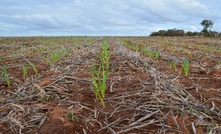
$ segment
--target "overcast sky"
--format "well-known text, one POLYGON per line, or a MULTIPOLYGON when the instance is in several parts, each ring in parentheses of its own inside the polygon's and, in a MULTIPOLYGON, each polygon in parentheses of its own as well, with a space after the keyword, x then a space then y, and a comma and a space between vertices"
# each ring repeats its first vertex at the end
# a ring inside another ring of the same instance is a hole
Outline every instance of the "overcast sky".
POLYGON ((148 35, 152 32, 157 31, 162 29, 166 30, 175 28, 179 29, 183 29, 186 31, 201 31, 202 27, 199 23, 204 19, 208 19, 214 22, 213 30, 221 32, 221 0, 0 0, 0 36, 37 36, 41 35, 45 36, 56 35, 91 35, 95 36, 99 35, 118 35, 122 36, 126 35, 137 36, 144 36, 148 35))

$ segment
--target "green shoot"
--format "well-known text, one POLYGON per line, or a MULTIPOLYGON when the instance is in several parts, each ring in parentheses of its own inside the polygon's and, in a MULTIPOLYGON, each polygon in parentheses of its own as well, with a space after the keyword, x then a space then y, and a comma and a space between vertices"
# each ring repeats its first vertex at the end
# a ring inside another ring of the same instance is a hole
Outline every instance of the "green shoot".
POLYGON ((143 54, 146 56, 150 57, 150 59, 153 55, 152 51, 148 48, 144 47, 146 48, 143 48, 143 54))
POLYGON ((38 71, 35 65, 36 64, 31 64, 32 67, 35 73, 38 74, 38 71))
POLYGON ((74 121, 75 119, 74 112, 72 110, 71 115, 71 120, 74 121))
POLYGON ((192 52, 190 51, 188 52, 187 52, 189 57, 192 57, 192 52))
POLYGON ((96 99, 100 99, 101 102, 103 107, 105 107, 104 100, 103 100, 105 96, 106 87, 107 77, 109 72, 110 60, 111 53, 109 52, 107 43, 105 42, 104 42, 101 47, 102 51, 100 55, 100 53, 97 53, 97 55, 99 59, 99 64, 94 64, 91 70, 90 69, 90 74, 92 79, 93 87, 96 98, 96 99))
POLYGON ((9 79, 9 74, 8 76, 6 65, 3 65, 3 73, 2 73, 0 78, 5 78, 6 81, 9 88, 10 88, 11 84, 11 83, 9 79))
POLYGON ((44 60, 47 65, 50 65, 51 62, 50 62, 49 58, 44 57, 44 60))
POLYGON ((64 57, 68 55, 68 51, 64 48, 63 48, 60 53, 61 56, 64 57))
POLYGON ((183 61, 183 64, 181 69, 180 70, 180 75, 183 68, 185 75, 186 76, 190 75, 189 74, 189 61, 187 59, 183 61))
POLYGON ((44 58, 44 60, 49 66, 50 64, 51 63, 56 63, 62 58, 60 57, 64 57, 68 55, 68 51, 66 49, 62 49, 60 53, 56 52, 52 52, 50 55, 50 57, 46 58, 44 58))
POLYGON ((221 48, 218 48, 218 52, 221 53, 221 48))
POLYGON ((29 50, 27 52, 29 56, 31 54, 31 50, 29 50))
POLYGON ((57 52, 53 52, 49 55, 51 56, 51 61, 54 63, 58 62, 60 58, 59 57, 59 53, 57 52))
POLYGON ((23 75, 24 81, 28 76, 28 69, 30 65, 29 64, 26 66, 22 65, 23 71, 23 75))
POLYGON ((18 53, 18 56, 22 55, 21 54, 21 49, 19 49, 17 53, 18 53))
POLYGON ((49 101, 50 97, 49 95, 48 95, 44 97, 39 99, 39 101, 43 102, 44 101, 49 101))
POLYGON ((158 62, 159 56, 159 52, 156 50, 153 51, 153 52, 155 60, 157 60, 158 62))
POLYGON ((175 61, 172 61, 170 65, 170 70, 175 71, 176 71, 176 65, 175 61))
POLYGON ((133 45, 131 46, 132 50, 139 51, 139 49, 140 49, 138 45, 133 45))
POLYGON ((184 115, 184 112, 182 110, 178 109, 177 111, 180 116, 184 115))
POLYGON ((44 49, 42 48, 38 48, 39 53, 40 52, 44 52, 44 49))

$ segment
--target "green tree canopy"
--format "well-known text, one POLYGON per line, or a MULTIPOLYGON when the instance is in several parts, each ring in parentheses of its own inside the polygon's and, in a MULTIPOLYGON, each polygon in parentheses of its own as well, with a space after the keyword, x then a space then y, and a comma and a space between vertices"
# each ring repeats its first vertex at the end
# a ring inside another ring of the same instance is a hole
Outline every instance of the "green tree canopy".
POLYGON ((213 21, 204 19, 200 24, 203 26, 203 30, 201 31, 205 32, 209 32, 209 31, 212 27, 214 23, 213 21))

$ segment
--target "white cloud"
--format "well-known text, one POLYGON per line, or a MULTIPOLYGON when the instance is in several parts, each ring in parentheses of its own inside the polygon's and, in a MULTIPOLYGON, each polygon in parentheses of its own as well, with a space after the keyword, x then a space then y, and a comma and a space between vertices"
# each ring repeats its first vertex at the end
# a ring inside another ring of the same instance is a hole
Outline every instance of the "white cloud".
POLYGON ((221 28, 221 23, 219 12, 221 11, 216 0, 207 1, 205 0, 130 0, 126 1, 112 0, 98 0, 94 1, 88 0, 68 0, 64 1, 56 0, 53 1, 49 0, 40 0, 36 1, 32 0, 26 1, 2 0, 0 2, 1 7, 0 10, 0 20, 1 28, 0 35, 16 33, 20 34, 24 33, 37 34, 62 34, 75 35, 79 34, 84 35, 88 34, 93 35, 148 35, 148 33, 161 29, 176 28, 186 28, 183 30, 201 30, 201 26, 198 24, 204 19, 212 19, 215 23, 214 28, 215 30, 221 28))

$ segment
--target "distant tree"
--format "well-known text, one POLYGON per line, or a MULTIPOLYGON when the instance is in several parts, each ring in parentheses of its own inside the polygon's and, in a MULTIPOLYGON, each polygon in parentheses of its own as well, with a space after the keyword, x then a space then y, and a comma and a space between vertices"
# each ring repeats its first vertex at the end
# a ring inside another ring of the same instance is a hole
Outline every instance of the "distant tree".
POLYGON ((183 30, 176 30, 175 32, 175 36, 184 36, 185 35, 185 31, 183 30))
POLYGON ((173 28, 175 29, 168 29, 167 31, 165 30, 161 30, 157 32, 153 32, 149 35, 152 36, 185 36, 185 32, 186 31, 177 29, 173 28))
POLYGON ((187 31, 186 34, 186 36, 193 36, 193 33, 191 31, 187 31))
POLYGON ((203 34, 207 36, 210 35, 210 31, 214 23, 213 21, 204 19, 200 24, 203 26, 203 30, 200 32, 205 33, 203 34))
POLYGON ((167 36, 184 36, 185 35, 185 31, 184 30, 180 30, 175 28, 173 29, 168 29, 164 35, 167 36))
POLYGON ((196 31, 192 33, 192 36, 200 36, 199 32, 196 32, 196 31))
POLYGON ((153 32, 149 35, 152 36, 159 36, 158 32, 153 32))
POLYGON ((152 36, 165 36, 166 31, 165 30, 161 30, 157 32, 153 32, 149 35, 152 36))
POLYGON ((166 31, 165 30, 161 30, 158 32, 160 36, 165 36, 166 31))
POLYGON ((165 34, 165 36, 175 36, 174 31, 177 29, 168 29, 165 34))

